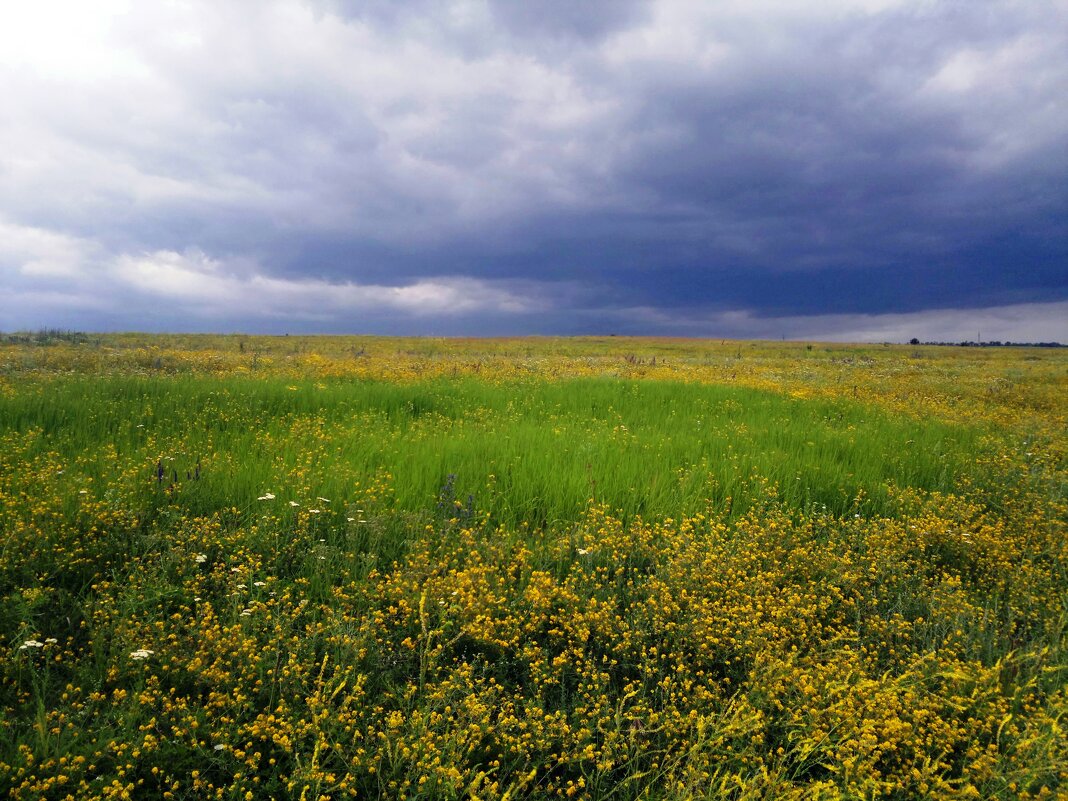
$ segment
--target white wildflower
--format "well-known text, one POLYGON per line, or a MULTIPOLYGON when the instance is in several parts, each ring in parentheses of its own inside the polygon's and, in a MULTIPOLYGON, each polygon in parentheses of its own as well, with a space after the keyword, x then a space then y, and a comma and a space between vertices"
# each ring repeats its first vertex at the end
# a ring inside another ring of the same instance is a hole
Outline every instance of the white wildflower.
POLYGON ((254 581, 254 586, 258 587, 262 587, 265 586, 265 582, 261 581, 256 581, 255 583, 254 581))
POLYGON ((257 500, 263 501, 268 500, 273 500, 276 496, 272 493, 268 492, 263 495, 258 497, 257 500))
POLYGON ((135 660, 146 660, 154 654, 154 650, 141 648, 131 652, 130 657, 135 660))
POLYGON ((201 564, 207 561, 208 557, 205 553, 199 553, 195 555, 194 560, 196 563, 201 564))
POLYGON ((45 644, 35 639, 25 640, 18 650, 23 650, 31 648, 42 648, 45 644))
POLYGON ((289 501, 289 505, 292 507, 299 507, 300 504, 298 502, 294 501, 290 500, 292 501, 289 501))

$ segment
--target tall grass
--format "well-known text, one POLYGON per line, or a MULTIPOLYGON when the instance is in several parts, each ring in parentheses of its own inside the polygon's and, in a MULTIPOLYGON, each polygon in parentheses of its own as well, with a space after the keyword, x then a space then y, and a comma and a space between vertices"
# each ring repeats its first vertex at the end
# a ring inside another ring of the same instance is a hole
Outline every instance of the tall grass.
POLYGON ((888 350, 642 340, 462 341, 117 336, 80 344, 0 344, 0 796, 22 799, 615 798, 1054 798, 1068 786, 1065 487, 1063 357, 1048 353, 1033 362, 941 351, 929 358, 888 350))
POLYGON ((73 464, 62 481, 112 481, 114 464, 140 464, 143 470, 128 480, 146 503, 163 488, 180 490, 167 496, 195 514, 231 507, 251 508, 263 492, 275 493, 280 503, 324 496, 343 504, 357 486, 388 474, 391 510, 412 511, 433 509, 447 481, 456 500, 485 512, 502 525, 539 527, 576 519, 591 499, 604 503, 627 518, 677 516, 710 508, 719 513, 739 515, 772 492, 790 508, 869 514, 885 514, 889 485, 947 492, 973 462, 979 431, 935 422, 919 424, 854 402, 797 400, 768 392, 729 387, 599 379, 491 384, 470 379, 436 380, 414 384, 333 380, 325 382, 178 377, 161 379, 114 377, 49 381, 0 401, 0 430, 42 431, 35 448, 54 450, 73 464), (153 482, 161 463, 164 480, 153 482))

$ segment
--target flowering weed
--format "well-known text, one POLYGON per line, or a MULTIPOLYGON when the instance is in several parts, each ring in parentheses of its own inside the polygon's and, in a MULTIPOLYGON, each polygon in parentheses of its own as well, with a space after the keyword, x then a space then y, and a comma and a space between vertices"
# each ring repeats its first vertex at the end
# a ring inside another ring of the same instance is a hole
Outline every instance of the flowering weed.
POLYGON ((1068 611, 1065 358, 1061 353, 634 340, 461 341, 315 338, 114 337, 37 347, 31 363, 14 343, 0 347, 0 791, 14 799, 683 798, 1068 798, 1068 611))

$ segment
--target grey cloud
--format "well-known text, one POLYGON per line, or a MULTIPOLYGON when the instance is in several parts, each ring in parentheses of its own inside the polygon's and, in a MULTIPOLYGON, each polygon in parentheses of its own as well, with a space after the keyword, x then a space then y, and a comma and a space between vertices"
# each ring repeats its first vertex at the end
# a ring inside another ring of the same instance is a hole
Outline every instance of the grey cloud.
MULTIPOLYGON (((11 88, 0 118, 0 223, 67 236, 89 272, 152 253, 200 251, 238 275, 340 286, 408 287, 468 279, 497 287, 520 284, 556 308, 531 319, 518 307, 498 309, 492 325, 523 332, 539 325, 615 325, 620 309, 652 308, 667 316, 727 325, 729 311, 758 321, 992 307, 1065 298, 1068 255, 1068 65, 1068 17, 1057 3, 835 2, 807 8, 791 4, 589 3, 279 3, 134 8, 79 51, 0 57, 0 78, 11 88)), ((40 304, 43 325, 73 308, 42 301, 63 290, 60 277, 23 269, 44 257, 0 251, 0 286, 40 304)), ((442 315, 443 322, 462 333, 488 332, 489 315, 442 315)), ((388 320, 366 317, 367 325, 403 327, 410 314, 399 306, 388 320)), ((650 332, 671 328, 654 314, 639 318, 650 332)), ((102 313, 88 282, 84 307, 102 313)), ((342 312, 318 325, 344 325, 342 312)))
POLYGON ((600 0, 578 3, 567 0, 546 0, 537 3, 515 2, 511 0, 496 0, 490 4, 494 15, 514 37, 538 35, 593 41, 599 40, 616 31, 634 26, 647 18, 650 10, 650 4, 644 0, 600 0))

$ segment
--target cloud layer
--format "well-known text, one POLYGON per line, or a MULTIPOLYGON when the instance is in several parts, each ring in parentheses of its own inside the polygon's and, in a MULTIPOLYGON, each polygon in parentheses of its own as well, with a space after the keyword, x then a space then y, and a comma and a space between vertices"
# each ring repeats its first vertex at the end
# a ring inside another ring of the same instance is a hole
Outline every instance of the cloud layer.
POLYGON ((1068 339, 1068 53, 1068 7, 1060 0, 970 3, 891 0, 845 0, 816 4, 784 2, 390 3, 381 0, 147 4, 110 0, 101 3, 43 2, 0 10, 0 329, 54 325, 86 328, 447 333, 687 333, 693 335, 849 338, 971 338, 979 323, 992 323, 989 339, 1068 339))

